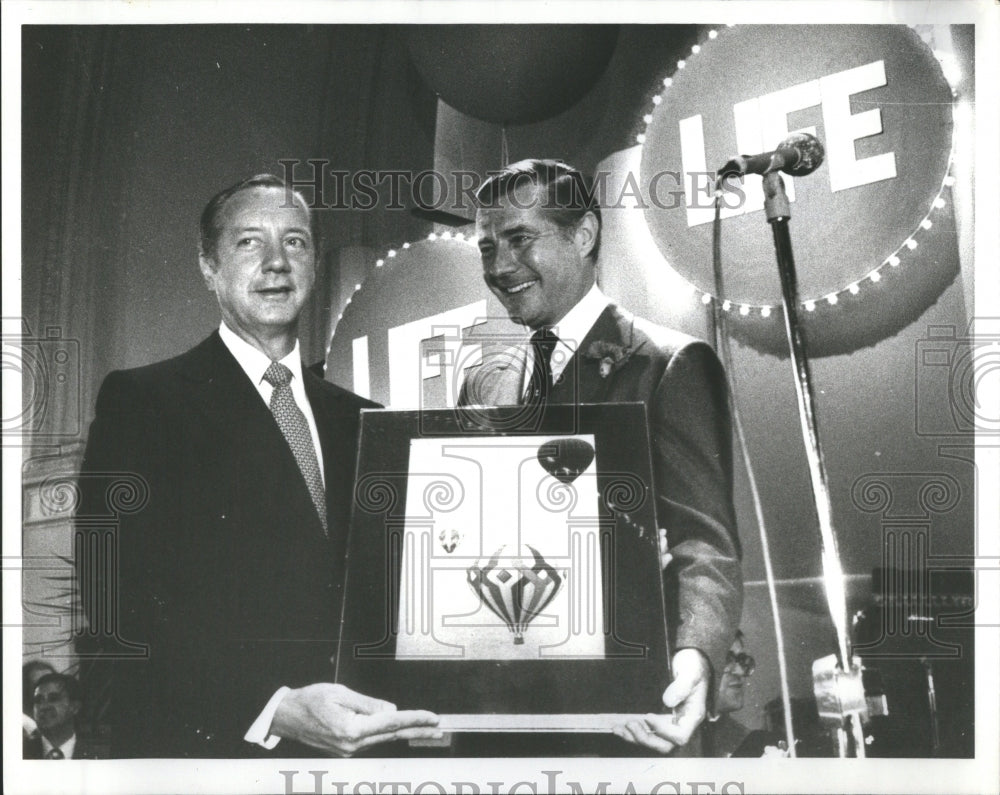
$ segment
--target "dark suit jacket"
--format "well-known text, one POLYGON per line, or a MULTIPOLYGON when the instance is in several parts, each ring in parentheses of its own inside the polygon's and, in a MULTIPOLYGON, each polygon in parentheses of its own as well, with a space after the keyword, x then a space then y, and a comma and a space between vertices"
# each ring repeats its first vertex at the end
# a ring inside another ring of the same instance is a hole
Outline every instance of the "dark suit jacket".
MULTIPOLYGON (((582 341, 549 396, 549 403, 593 403, 642 402, 646 404, 659 523, 665 528, 674 559, 667 573, 668 604, 672 605, 671 636, 673 648, 692 647, 703 651, 716 671, 721 673, 739 621, 742 607, 741 547, 738 539, 732 495, 733 473, 731 429, 725 375, 713 350, 705 342, 647 322, 611 305, 604 311, 582 341), (606 377, 601 375, 600 357, 591 357, 592 345, 600 340, 628 352, 606 377)), ((520 403, 524 376, 524 358, 509 352, 470 371, 460 402, 488 405, 510 405, 520 403)))
POLYGON ((716 722, 706 721, 702 727, 702 736, 704 756, 709 757, 761 758, 768 746, 778 747, 779 742, 784 740, 783 734, 759 729, 751 730, 729 715, 722 715, 716 722))
MULTIPOLYGON (((100 759, 107 757, 102 753, 100 747, 77 735, 77 739, 74 748, 73 760, 100 759)), ((42 738, 37 733, 31 736, 23 738, 22 758, 26 760, 40 760, 44 758, 42 738)))
MULTIPOLYGON (((344 552, 353 485, 360 408, 376 405, 303 371, 303 377, 322 443, 330 538, 325 537, 298 466, 268 407, 216 333, 185 354, 144 368, 111 373, 101 387, 81 474, 81 501, 78 513, 78 566, 84 605, 93 628, 115 627, 117 638, 102 637, 105 651, 128 653, 112 665, 112 752, 114 756, 242 756, 261 751, 241 738, 277 687, 332 680, 344 552), (121 476, 141 479, 146 491, 102 524, 93 518, 109 515, 109 484, 121 476), (111 576, 106 575, 107 554, 93 543, 98 539, 115 550, 111 576), (116 621, 108 621, 106 604, 120 605, 116 621), (149 650, 143 659, 133 657, 135 644, 149 650)), ((279 744, 280 755, 294 754, 290 742, 279 744)))

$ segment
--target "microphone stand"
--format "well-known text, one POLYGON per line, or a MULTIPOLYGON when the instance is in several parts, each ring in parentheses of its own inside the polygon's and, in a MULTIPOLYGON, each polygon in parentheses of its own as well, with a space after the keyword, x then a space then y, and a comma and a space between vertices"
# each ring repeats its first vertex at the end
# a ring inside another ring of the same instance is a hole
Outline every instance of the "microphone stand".
POLYGON ((828 480, 819 438, 810 373, 798 311, 799 303, 797 280, 788 225, 790 209, 782 178, 776 170, 763 175, 764 205, 767 222, 771 225, 781 285, 785 324, 791 359, 796 376, 795 383, 801 426, 809 467, 811 484, 819 523, 824 582, 828 606, 837 636, 837 653, 813 662, 814 689, 821 722, 832 730, 839 757, 854 756, 860 758, 866 756, 862 723, 868 719, 867 706, 862 682, 860 658, 852 657, 847 628, 847 608, 843 573, 838 552, 837 537, 833 522, 828 480))

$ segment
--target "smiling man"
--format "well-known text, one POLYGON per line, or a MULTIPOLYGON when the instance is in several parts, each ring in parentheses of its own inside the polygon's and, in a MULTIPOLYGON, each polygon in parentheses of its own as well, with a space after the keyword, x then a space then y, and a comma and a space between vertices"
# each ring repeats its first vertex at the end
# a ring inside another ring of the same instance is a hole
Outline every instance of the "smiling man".
POLYGON ((714 352, 706 343, 635 317, 611 303, 597 285, 601 215, 589 181, 578 170, 556 160, 525 160, 510 165, 479 187, 476 226, 484 279, 511 317, 533 332, 523 351, 509 351, 469 372, 459 402, 480 405, 643 402, 647 408, 658 521, 666 529, 672 561, 665 573, 670 615, 673 680, 662 696, 672 715, 653 714, 617 728, 622 739, 665 754, 688 742, 704 718, 713 676, 720 676, 742 607, 741 555, 733 508, 731 435, 725 375, 714 352))
POLYGON ((315 283, 317 241, 311 214, 303 199, 276 177, 265 175, 245 180, 215 195, 201 216, 199 263, 204 282, 218 300, 222 321, 218 329, 195 348, 168 361, 108 375, 100 391, 83 464, 78 528, 78 568, 84 605, 93 631, 128 645, 131 655, 112 660, 112 755, 220 757, 259 755, 278 746, 275 755, 349 755, 379 741, 440 736, 432 713, 395 711, 395 706, 331 683, 340 610, 344 550, 352 493, 360 408, 375 405, 316 377, 300 363, 297 321, 315 283), (92 520, 107 515, 116 476, 135 489, 136 500, 119 513, 117 525, 92 520))
POLYGON ((76 731, 76 718, 81 708, 81 699, 76 679, 68 675, 51 672, 40 677, 32 690, 33 716, 38 729, 37 735, 24 739, 23 758, 30 759, 63 760, 100 758, 94 746, 78 737, 76 731))

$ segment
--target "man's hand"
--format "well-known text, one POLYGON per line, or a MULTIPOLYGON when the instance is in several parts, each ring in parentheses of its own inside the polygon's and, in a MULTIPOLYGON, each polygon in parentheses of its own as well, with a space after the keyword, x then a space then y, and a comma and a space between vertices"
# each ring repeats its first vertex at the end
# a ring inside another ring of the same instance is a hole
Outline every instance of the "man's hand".
POLYGON ((297 741, 333 755, 347 757, 376 743, 406 739, 439 739, 443 734, 435 728, 439 718, 433 713, 421 710, 397 711, 394 704, 360 694, 340 684, 318 683, 289 691, 279 704, 272 721, 270 734, 297 741))
POLYGON ((614 727, 614 733, 627 741, 642 745, 665 755, 678 746, 685 745, 705 717, 710 678, 710 667, 704 656, 694 648, 679 649, 672 659, 674 679, 664 692, 663 703, 674 710, 672 714, 663 715, 649 714, 642 720, 634 720, 625 725, 614 727))
POLYGON ((776 758, 789 758, 791 755, 789 750, 785 741, 779 741, 778 745, 766 745, 760 758, 765 758, 769 757, 776 758))

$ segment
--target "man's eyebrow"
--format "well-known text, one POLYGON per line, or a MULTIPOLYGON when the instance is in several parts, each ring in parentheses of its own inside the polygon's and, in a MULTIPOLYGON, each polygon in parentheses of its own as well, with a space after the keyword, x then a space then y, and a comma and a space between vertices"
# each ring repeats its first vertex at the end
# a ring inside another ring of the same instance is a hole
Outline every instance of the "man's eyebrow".
POLYGON ((500 235, 504 237, 509 237, 518 234, 522 234, 528 232, 532 232, 536 231, 532 226, 521 223, 501 230, 500 235))
POLYGON ((307 233, 311 235, 311 229, 304 227, 290 227, 284 231, 284 234, 294 233, 303 234, 307 233))

